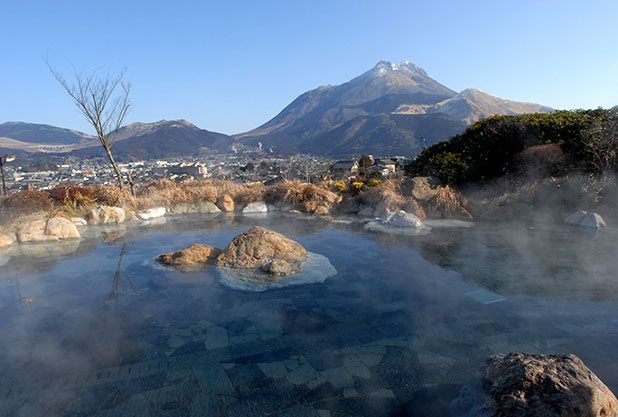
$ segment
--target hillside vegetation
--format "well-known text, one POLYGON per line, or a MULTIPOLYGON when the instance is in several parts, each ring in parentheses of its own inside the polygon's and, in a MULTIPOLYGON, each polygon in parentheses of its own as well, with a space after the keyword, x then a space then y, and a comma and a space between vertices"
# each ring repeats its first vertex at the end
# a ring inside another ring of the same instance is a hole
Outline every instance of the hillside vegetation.
POLYGON ((468 127, 463 133, 451 137, 448 141, 436 143, 422 152, 419 156, 407 169, 408 176, 431 175, 439 177, 446 184, 459 184, 495 178, 508 173, 526 173, 538 174, 540 170, 553 176, 570 171, 584 171, 602 176, 612 173, 615 168, 616 149, 618 145, 616 130, 618 123, 618 111, 598 109, 528 114, 517 116, 495 116, 481 120, 468 127))

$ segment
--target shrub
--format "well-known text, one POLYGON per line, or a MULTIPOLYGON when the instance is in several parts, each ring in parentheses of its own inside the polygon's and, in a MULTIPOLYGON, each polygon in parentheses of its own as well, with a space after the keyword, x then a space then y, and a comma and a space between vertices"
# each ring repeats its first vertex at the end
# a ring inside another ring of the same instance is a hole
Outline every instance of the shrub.
POLYGON ((352 185, 352 191, 355 193, 359 193, 362 189, 364 185, 364 183, 362 182, 353 182, 352 185))
POLYGON ((567 159, 566 155, 558 144, 550 144, 546 145, 541 145, 530 147, 515 155, 513 163, 516 172, 536 178, 551 175, 557 175, 561 173, 566 169, 567 159))
POLYGON ((383 183, 383 181, 379 179, 373 178, 372 179, 371 178, 367 184, 368 187, 374 187, 382 183, 383 183))
POLYGON ((342 180, 340 180, 336 182, 335 181, 334 188, 340 192, 343 192, 347 190, 348 188, 346 182, 342 180))

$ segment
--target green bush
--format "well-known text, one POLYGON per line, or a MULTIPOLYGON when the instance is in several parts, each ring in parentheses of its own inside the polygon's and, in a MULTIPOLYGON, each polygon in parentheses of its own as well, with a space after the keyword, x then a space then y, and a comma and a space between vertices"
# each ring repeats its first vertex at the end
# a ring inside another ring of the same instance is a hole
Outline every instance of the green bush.
POLYGON ((596 121, 605 119, 613 113, 608 110, 592 110, 560 111, 549 113, 528 114, 517 116, 495 116, 483 119, 471 125, 461 134, 451 137, 448 141, 437 143, 423 151, 412 164, 406 167, 406 174, 413 176, 436 175, 445 183, 452 184, 494 178, 513 170, 515 155, 532 146, 558 144, 567 155, 572 168, 594 169, 594 156, 591 151, 590 142, 590 128, 596 121))

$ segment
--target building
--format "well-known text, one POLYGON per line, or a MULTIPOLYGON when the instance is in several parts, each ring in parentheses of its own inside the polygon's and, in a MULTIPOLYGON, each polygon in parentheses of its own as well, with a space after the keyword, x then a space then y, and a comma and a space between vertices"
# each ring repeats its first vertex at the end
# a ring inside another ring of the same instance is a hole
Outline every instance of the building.
POLYGON ((346 178, 357 175, 359 171, 359 165, 357 161, 349 160, 343 161, 338 161, 333 164, 330 169, 330 173, 333 178, 346 178))

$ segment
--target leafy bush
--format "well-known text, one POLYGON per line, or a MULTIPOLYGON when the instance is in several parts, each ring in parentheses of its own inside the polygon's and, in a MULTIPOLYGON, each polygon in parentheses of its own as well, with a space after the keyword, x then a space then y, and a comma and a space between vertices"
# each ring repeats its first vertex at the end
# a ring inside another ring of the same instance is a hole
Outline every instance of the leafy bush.
POLYGON ((497 177, 512 170, 515 156, 530 147, 551 144, 558 145, 569 157, 573 167, 594 168, 594 156, 590 146, 590 127, 595 123, 608 117, 613 111, 599 109, 597 110, 557 111, 552 113, 527 114, 518 116, 495 116, 480 120, 467 128, 465 132, 451 138, 446 142, 437 143, 423 151, 414 162, 406 167, 406 174, 414 176, 436 175, 445 183, 456 184, 468 181, 475 181, 497 177))

